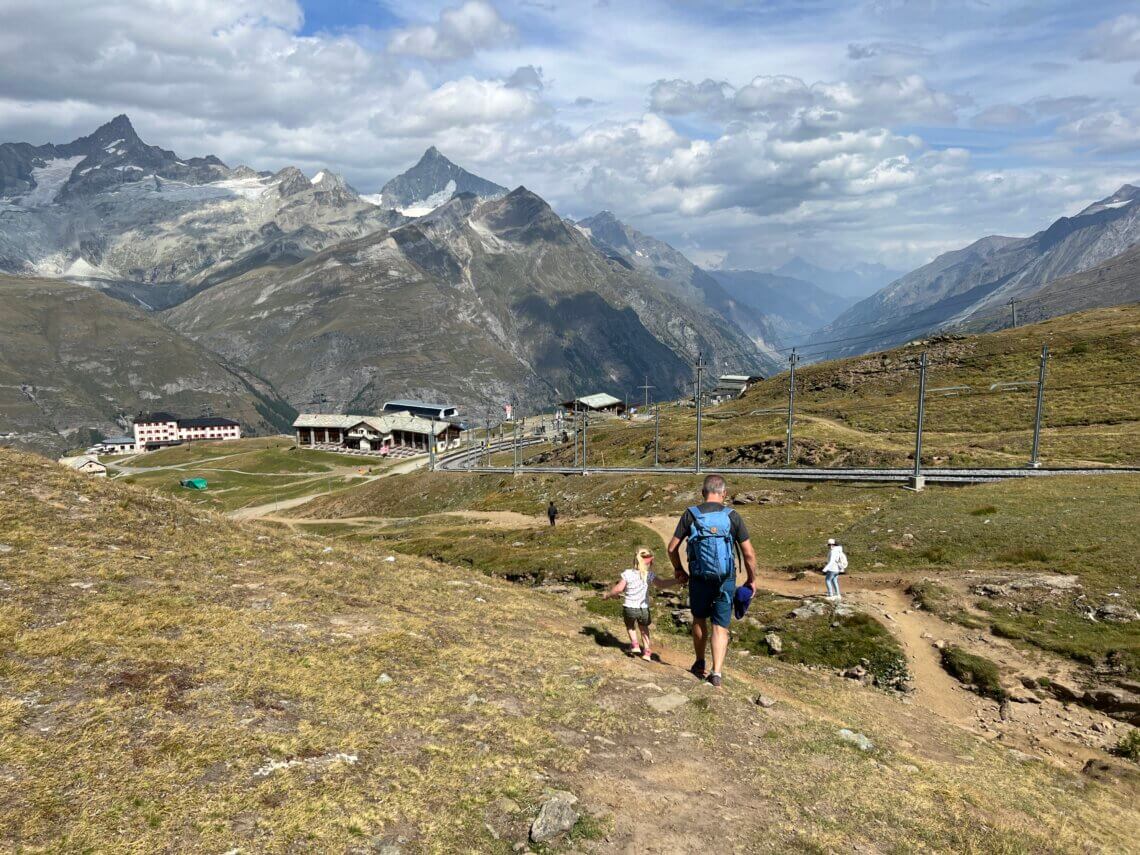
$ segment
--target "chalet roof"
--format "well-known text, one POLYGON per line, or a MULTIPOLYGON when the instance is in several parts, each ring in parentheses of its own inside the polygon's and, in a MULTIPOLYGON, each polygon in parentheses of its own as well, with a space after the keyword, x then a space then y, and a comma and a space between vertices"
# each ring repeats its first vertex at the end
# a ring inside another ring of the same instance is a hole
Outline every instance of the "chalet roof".
POLYGON ((336 428, 347 429, 357 424, 368 416, 360 415, 318 414, 310 414, 302 413, 294 420, 293 427, 300 428, 336 428))
POLYGON ((765 379, 761 376, 757 375, 744 375, 726 374, 719 378, 719 383, 750 383, 759 381, 765 379))
POLYGON ((572 407, 575 402, 591 409, 600 409, 617 405, 622 404, 622 400, 605 393, 590 394, 592 395, 581 396, 571 401, 566 403, 566 405, 572 407))
POLYGON ((105 438, 95 445, 111 445, 134 444, 135 440, 133 436, 123 435, 105 438))
POLYGON ((92 455, 80 455, 76 456, 59 458, 59 463, 72 469, 79 470, 86 468, 93 468, 106 469, 105 465, 92 455))
POLYGON ((388 401, 384 404, 384 410, 391 412, 412 409, 425 409, 442 411, 450 409, 457 409, 456 404, 427 402, 415 400, 394 400, 388 401))
POLYGON ((413 433, 428 434, 433 433, 437 436, 445 432, 451 426, 447 421, 433 420, 414 415, 406 411, 393 413, 389 412, 380 416, 366 417, 361 420, 380 433, 389 434, 396 430, 413 433))

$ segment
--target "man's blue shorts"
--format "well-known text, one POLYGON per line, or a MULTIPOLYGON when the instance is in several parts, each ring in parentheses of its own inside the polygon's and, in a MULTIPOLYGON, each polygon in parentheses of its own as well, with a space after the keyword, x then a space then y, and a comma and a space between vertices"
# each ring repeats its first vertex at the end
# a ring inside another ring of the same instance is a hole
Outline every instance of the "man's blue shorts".
POLYGON ((720 582, 689 577, 689 595, 690 609, 695 619, 710 619, 714 625, 729 628, 736 587, 736 581, 734 575, 720 582))

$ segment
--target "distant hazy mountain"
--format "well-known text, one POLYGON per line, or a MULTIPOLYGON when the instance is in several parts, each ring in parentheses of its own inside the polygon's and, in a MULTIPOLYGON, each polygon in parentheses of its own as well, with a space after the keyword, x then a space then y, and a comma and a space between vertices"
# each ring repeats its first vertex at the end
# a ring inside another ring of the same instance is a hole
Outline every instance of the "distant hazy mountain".
POLYGON ((149 313, 91 289, 64 281, 0 276, 0 435, 12 434, 5 440, 54 454, 91 443, 95 431, 107 436, 125 431, 136 412, 160 408, 193 417, 208 408, 239 421, 247 431, 276 432, 288 427, 294 412, 266 382, 173 331, 149 313))
POLYGON ((714 310, 678 296, 676 286, 600 252, 580 230, 562 220, 540 197, 521 186, 501 199, 483 201, 471 194, 458 195, 428 215, 399 227, 340 244, 285 270, 263 269, 205 291, 169 312, 169 323, 214 350, 270 379, 293 401, 310 400, 318 389, 341 407, 370 408, 391 397, 420 396, 455 400, 474 411, 515 398, 527 407, 545 406, 573 395, 602 390, 623 398, 649 377, 659 396, 680 394, 693 376, 692 363, 699 351, 712 363, 754 370, 769 366, 746 335, 714 310))
POLYGON ((793 258, 773 271, 775 274, 809 282, 828 292, 854 301, 870 295, 899 277, 904 272, 890 269, 880 264, 871 264, 860 262, 839 270, 825 268, 811 263, 797 256, 793 258))
POLYGON ((831 293, 807 281, 775 274, 748 270, 714 270, 709 273, 737 300, 764 312, 767 317, 778 325, 782 339, 799 338, 829 322, 855 301, 831 293))
POLYGON ((457 193, 470 193, 484 199, 498 198, 508 193, 506 188, 471 173, 453 163, 432 146, 427 149, 419 161, 411 168, 387 182, 378 196, 364 197, 382 207, 395 209, 408 216, 421 216, 446 202, 457 193))
POLYGON ((670 284, 674 293, 685 301, 707 306, 728 320, 739 325, 749 335, 760 350, 775 357, 777 329, 766 316, 764 306, 740 301, 721 285, 716 278, 694 264, 680 252, 665 242, 644 234, 619 220, 609 211, 603 211, 576 224, 602 252, 628 264, 632 269, 649 273, 670 284))
MULTIPOLYGON (((852 307, 811 337, 816 343, 848 337, 858 339, 820 347, 817 352, 826 357, 871 351, 898 344, 935 329, 966 324, 973 326, 993 325, 1008 316, 1010 299, 1030 301, 1048 284, 1064 276, 1089 271, 1140 242, 1140 189, 1126 184, 1114 194, 1083 209, 1074 217, 1062 217, 1044 230, 1026 238, 991 236, 980 240, 963 249, 944 254, 852 307)), ((1054 314, 1064 313, 1066 305, 1080 307, 1090 299, 1074 298, 1070 304, 1056 298, 1052 302, 1054 314)), ((1097 291, 1108 279, 1084 277, 1073 283, 1097 291)))
POLYGON ((63 145, 32 146, 24 143, 0 144, 0 271, 25 275, 60 276, 85 281, 121 294, 130 293, 149 306, 168 305, 209 284, 262 265, 292 263, 332 243, 405 220, 401 215, 366 202, 339 177, 325 169, 310 179, 291 166, 273 174, 242 167, 231 169, 214 156, 181 159, 173 152, 142 143, 126 115, 117 117, 90 135, 63 145))

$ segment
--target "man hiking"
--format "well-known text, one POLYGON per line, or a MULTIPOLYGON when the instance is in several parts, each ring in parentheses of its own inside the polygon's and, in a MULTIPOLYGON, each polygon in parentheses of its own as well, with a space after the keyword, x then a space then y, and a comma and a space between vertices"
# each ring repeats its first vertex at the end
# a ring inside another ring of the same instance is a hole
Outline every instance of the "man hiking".
POLYGON ((722 671, 729 641, 729 626, 736 589, 736 566, 734 547, 738 544, 747 577, 745 585, 755 592, 756 558, 745 523, 736 511, 725 507, 726 483, 722 476, 713 474, 706 477, 702 486, 703 504, 688 508, 681 517, 666 550, 678 581, 688 582, 690 606, 693 618, 692 635, 696 659, 690 671, 718 688, 722 685, 722 671), (707 672, 705 656, 710 618, 712 625, 712 670, 707 672), (682 541, 687 540, 688 572, 682 566, 679 552, 682 541))
POLYGON ((548 504, 547 513, 549 524, 551 527, 555 526, 557 517, 559 513, 552 499, 548 504))

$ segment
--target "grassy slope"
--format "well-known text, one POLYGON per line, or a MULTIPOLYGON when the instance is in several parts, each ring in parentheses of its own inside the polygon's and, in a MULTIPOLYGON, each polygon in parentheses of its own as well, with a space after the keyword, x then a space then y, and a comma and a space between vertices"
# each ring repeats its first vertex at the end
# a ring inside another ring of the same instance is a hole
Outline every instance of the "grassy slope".
POLYGON ((5 310, 0 316, 0 432, 15 431, 32 447, 57 452, 85 443, 84 435, 72 432, 95 428, 105 433, 120 433, 119 418, 141 411, 161 408, 193 416, 208 406, 258 432, 277 430, 289 423, 294 411, 268 386, 170 329, 144 311, 92 289, 58 280, 43 280, 0 276, 0 296, 5 310), (21 384, 36 387, 35 402, 20 391, 21 384))
POLYGON ((331 493, 362 482, 360 475, 376 472, 392 464, 381 459, 349 456, 296 448, 291 438, 267 437, 223 442, 195 443, 162 450, 120 461, 125 467, 147 469, 122 475, 123 481, 171 494, 178 494, 195 504, 217 510, 230 511, 249 506, 281 501, 324 491, 331 493), (208 491, 190 494, 179 482, 189 477, 204 477, 209 483, 208 491))
MULTIPOLYGON (((923 350, 929 351, 928 389, 968 384, 974 393, 949 397, 935 393, 928 398, 924 435, 924 462, 930 464, 1020 466, 1029 459, 1034 409, 1033 390, 990 394, 989 385, 996 381, 1035 380, 1041 344, 1050 344, 1042 454, 1045 464, 1140 464, 1140 406, 1136 383, 1140 337, 1140 305, 1095 310, 1001 332, 932 342, 869 355, 800 367, 797 371, 796 461, 802 465, 905 465, 913 456, 918 357, 923 350), (1088 384, 1118 384, 1096 389, 1088 384)), ((787 373, 757 384, 743 399, 710 409, 703 426, 703 454, 707 466, 783 466, 786 416, 782 414, 750 415, 756 410, 787 407, 787 373)), ((653 458, 653 423, 603 420, 589 430, 590 462, 612 465, 649 465, 653 458)), ((662 407, 661 463, 688 464, 695 458, 695 416, 692 408, 662 407)), ((553 454, 538 448, 530 456, 572 463, 573 445, 553 454)))
MULTIPOLYGON (((837 536, 847 545, 854 575, 889 574, 896 577, 946 579, 958 592, 939 612, 952 618, 965 606, 969 620, 1090 664, 1100 664, 1110 653, 1122 657, 1129 671, 1140 676, 1140 629, 1133 624, 1090 623, 1082 606, 1114 602, 1140 607, 1140 576, 1122 570, 1132 564, 1133 540, 1121 534, 1131 526, 1140 497, 1140 475, 1059 477, 958 487, 933 487, 918 495, 893 486, 794 483, 753 478, 729 478, 732 494, 750 492, 767 503, 736 506, 748 524, 764 572, 819 569, 825 538, 837 536), (1041 573, 1073 574, 1080 578, 1085 596, 1039 597, 1016 602, 963 596, 968 584, 1041 573)), ((552 560, 577 575, 584 563, 596 579, 609 579, 624 567, 634 538, 621 526, 640 517, 674 516, 698 499, 696 479, 676 477, 489 476, 425 473, 381 482, 310 503, 292 512, 298 518, 415 516, 449 510, 512 511, 540 515, 551 498, 568 517, 597 513, 608 521, 603 525, 583 525, 580 543, 564 540, 577 530, 568 525, 549 550, 542 546, 543 531, 504 531, 474 527, 452 531, 439 518, 427 526, 355 536, 390 538, 408 551, 460 560, 494 573, 551 575, 552 560)))
POLYGON ((885 695, 778 663, 767 665, 762 688, 780 700, 771 711, 752 706, 757 671, 743 659, 724 692, 710 699, 677 668, 656 666, 651 679, 692 699, 676 713, 650 718, 644 668, 594 644, 617 626, 568 611, 566 602, 407 557, 388 564, 373 550, 239 527, 180 502, 110 482, 88 480, 42 461, 0 450, 0 544, 0 579, 6 600, 0 623, 0 846, 59 851, 360 851, 402 838, 404 851, 506 851, 523 835, 545 784, 573 789, 594 818, 580 827, 579 849, 646 848, 687 851, 704 843, 753 851, 825 851, 857 845, 881 851, 1058 852, 1085 849, 1123 851, 1140 831, 1127 789, 1112 789, 1015 756, 885 695), (865 731, 877 746, 866 754, 837 739, 839 726, 865 731), (713 785, 716 811, 687 794, 713 785), (648 745, 653 763, 637 753, 648 745))

